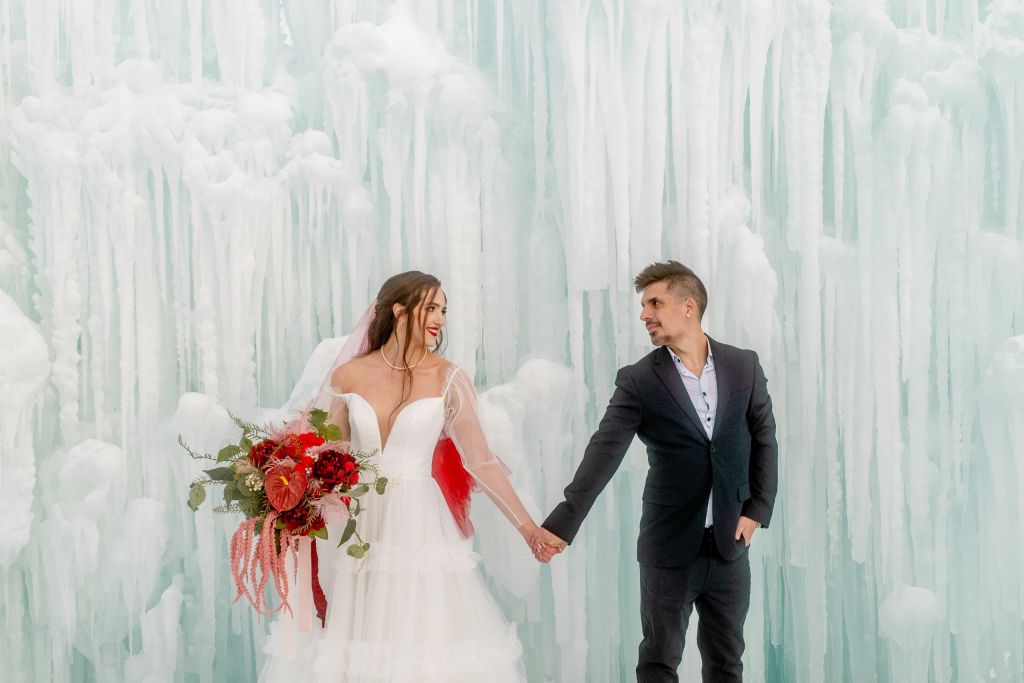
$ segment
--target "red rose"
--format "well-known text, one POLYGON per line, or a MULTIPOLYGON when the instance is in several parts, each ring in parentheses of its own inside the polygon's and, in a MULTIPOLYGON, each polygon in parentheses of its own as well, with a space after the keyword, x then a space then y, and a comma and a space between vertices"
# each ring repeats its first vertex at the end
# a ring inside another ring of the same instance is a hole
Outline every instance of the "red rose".
POLYGON ((309 432, 298 435, 299 441, 304 450, 315 446, 322 445, 325 441, 324 439, 312 432, 309 432))
POLYGON ((298 460, 304 456, 307 449, 324 443, 323 439, 312 432, 295 435, 296 434, 288 435, 281 445, 281 451, 278 457, 283 458, 290 458, 298 460))
POLYGON ((270 460, 274 453, 279 448, 279 444, 273 440, 267 439, 254 444, 250 449, 249 454, 249 460, 256 468, 261 468, 270 460))

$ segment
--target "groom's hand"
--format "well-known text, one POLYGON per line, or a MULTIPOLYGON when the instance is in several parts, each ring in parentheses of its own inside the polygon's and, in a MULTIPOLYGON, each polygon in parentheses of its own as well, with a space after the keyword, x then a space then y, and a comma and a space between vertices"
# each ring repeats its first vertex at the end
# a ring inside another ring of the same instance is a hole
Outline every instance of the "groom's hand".
POLYGON ((536 559, 542 563, 548 563, 557 554, 562 552, 568 544, 565 541, 556 536, 546 529, 539 527, 531 543, 531 548, 536 559))
POLYGON ((742 536, 746 546, 749 547, 753 534, 760 526, 759 522, 744 516, 740 516, 734 539, 738 542, 742 536))

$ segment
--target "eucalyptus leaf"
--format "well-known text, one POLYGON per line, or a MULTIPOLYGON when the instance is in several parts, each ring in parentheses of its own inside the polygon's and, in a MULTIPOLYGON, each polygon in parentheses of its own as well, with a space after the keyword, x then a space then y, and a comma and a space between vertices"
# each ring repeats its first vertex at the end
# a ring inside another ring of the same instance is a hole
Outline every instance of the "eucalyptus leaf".
POLYGON ((374 485, 375 490, 377 494, 382 495, 384 494, 389 480, 385 477, 378 477, 374 485))
POLYGON ((255 495, 244 482, 244 477, 240 477, 234 481, 235 490, 239 497, 238 500, 249 499, 255 495))
POLYGON ((369 490, 369 486, 365 484, 359 484, 348 492, 346 495, 353 498, 358 498, 366 494, 369 490))
POLYGON ((204 470, 204 471, 209 477, 215 481, 222 482, 232 481, 235 476, 235 470, 230 466, 223 466, 204 470))
POLYGON ((347 554, 356 559, 363 559, 370 548, 368 543, 363 544, 353 544, 347 548, 347 554))
POLYGON ((222 462, 226 460, 229 460, 241 452, 241 449, 236 445, 229 445, 222 448, 218 453, 217 462, 222 462))
POLYGON ((194 484, 190 489, 187 505, 195 512, 206 499, 206 495, 205 488, 199 484, 194 484))
POLYGON ((340 540, 339 539, 338 547, 339 547, 348 541, 354 534, 356 530, 356 521, 357 520, 350 518, 347 523, 340 540))
POLYGON ((310 537, 319 539, 324 540, 328 540, 328 532, 326 528, 321 528, 323 529, 312 530, 308 533, 310 537))

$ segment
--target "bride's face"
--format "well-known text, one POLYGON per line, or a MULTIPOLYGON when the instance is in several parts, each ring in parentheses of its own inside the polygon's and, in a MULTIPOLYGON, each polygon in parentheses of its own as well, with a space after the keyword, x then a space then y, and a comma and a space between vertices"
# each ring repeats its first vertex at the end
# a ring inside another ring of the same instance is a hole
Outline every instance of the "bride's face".
POLYGON ((440 333, 446 324, 446 294, 439 288, 430 294, 413 309, 412 315, 413 325, 412 346, 424 345, 432 350, 437 344, 440 333))

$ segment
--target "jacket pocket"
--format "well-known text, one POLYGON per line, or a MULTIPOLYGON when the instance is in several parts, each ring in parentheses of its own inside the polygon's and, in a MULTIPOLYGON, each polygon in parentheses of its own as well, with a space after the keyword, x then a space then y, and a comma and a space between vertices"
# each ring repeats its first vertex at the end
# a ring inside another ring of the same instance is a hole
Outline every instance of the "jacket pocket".
POLYGON ((738 500, 742 502, 747 500, 751 498, 751 494, 748 482, 739 486, 737 492, 738 500))

